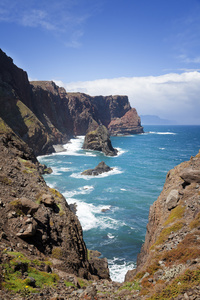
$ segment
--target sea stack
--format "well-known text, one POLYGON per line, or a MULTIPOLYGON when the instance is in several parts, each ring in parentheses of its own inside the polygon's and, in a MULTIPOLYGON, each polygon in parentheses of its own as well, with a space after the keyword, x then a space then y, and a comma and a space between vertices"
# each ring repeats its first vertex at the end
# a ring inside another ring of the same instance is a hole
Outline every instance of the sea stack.
POLYGON ((94 150, 103 152, 106 156, 116 156, 118 151, 116 150, 118 149, 114 149, 111 143, 110 137, 107 129, 104 125, 100 125, 97 129, 86 134, 83 146, 83 149, 90 150, 94 150))

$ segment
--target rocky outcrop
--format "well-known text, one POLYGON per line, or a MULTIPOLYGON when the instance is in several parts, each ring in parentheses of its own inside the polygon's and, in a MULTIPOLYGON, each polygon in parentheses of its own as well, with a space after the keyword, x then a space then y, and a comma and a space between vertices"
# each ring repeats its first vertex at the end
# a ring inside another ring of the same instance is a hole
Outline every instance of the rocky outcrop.
POLYGON ((15 252, 20 252, 24 255, 31 255, 36 257, 49 257, 53 267, 55 259, 57 269, 88 279, 92 279, 94 274, 98 278, 98 271, 93 274, 94 264, 90 265, 88 259, 87 250, 83 239, 81 226, 77 217, 70 209, 65 199, 58 191, 47 186, 41 174, 41 166, 34 155, 32 150, 21 140, 13 132, 10 128, 1 121, 4 125, 7 131, 0 135, 0 230, 1 234, 0 239, 0 250, 8 248, 15 252))
POLYGON ((140 117, 138 115, 135 108, 133 108, 131 109, 125 113, 125 115, 120 118, 115 118, 109 123, 108 128, 110 134, 112 135, 116 135, 123 134, 123 135, 136 134, 143 133, 143 128, 141 125, 140 117))
POLYGON ((103 173, 111 171, 113 168, 110 167, 105 164, 105 162, 101 161, 103 162, 101 162, 93 169, 89 169, 82 172, 81 175, 97 176, 103 173))
POLYGON ((200 207, 199 203, 200 191, 199 181, 200 157, 200 151, 195 157, 191 157, 190 161, 184 162, 168 172, 163 190, 158 198, 150 208, 149 219, 145 241, 138 258, 136 270, 129 271, 126 277, 127 281, 135 280, 139 280, 142 288, 141 293, 143 295, 154 296, 150 299, 187 299, 193 299, 200 294, 199 288, 200 276, 199 278, 200 258, 200 242, 199 238, 200 232, 200 207))
POLYGON ((100 151, 104 153, 107 156, 116 156, 118 151, 112 147, 111 141, 110 138, 108 131, 105 126, 101 125, 96 129, 96 130, 88 132, 85 137, 83 147, 83 149, 90 150, 100 151))
MULTIPOLYGON (((80 93, 67 93, 64 88, 58 87, 53 81, 35 81, 29 82, 26 72, 14 65, 12 59, 8 57, 4 52, 0 50, 0 106, 1 104, 0 116, 9 127, 34 150, 35 155, 39 155, 54 152, 54 144, 62 144, 68 141, 73 135, 84 135, 89 131, 94 130, 101 124, 108 127, 111 121, 117 118, 122 118, 131 108, 127 96, 109 96, 105 97, 101 96, 95 97, 80 93)), ((132 118, 139 118, 136 115, 132 118)), ((117 134, 117 128, 114 133, 117 134)))

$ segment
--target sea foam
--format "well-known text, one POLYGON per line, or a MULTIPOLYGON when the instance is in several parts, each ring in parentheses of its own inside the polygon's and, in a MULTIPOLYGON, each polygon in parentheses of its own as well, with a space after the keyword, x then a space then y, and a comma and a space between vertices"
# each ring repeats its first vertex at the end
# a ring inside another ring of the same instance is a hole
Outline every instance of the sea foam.
POLYGON ((86 180, 90 180, 96 178, 103 178, 113 175, 115 175, 123 173, 123 172, 120 168, 114 167, 113 168, 111 171, 100 174, 97 176, 81 175, 81 173, 73 173, 69 176, 71 177, 80 179, 81 178, 86 180))
POLYGON ((121 259, 114 257, 113 259, 109 259, 108 261, 108 265, 110 272, 110 276, 113 281, 119 282, 123 282, 125 278, 125 276, 128 270, 133 270, 136 266, 136 264, 132 262, 126 262, 122 257, 121 259))

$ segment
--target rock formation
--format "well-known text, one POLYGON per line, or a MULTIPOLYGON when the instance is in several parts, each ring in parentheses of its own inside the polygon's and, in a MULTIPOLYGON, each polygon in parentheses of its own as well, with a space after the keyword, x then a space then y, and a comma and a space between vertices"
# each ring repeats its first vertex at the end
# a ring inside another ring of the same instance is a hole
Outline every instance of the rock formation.
POLYGON ((83 147, 83 149, 90 150, 94 150, 103 152, 105 155, 110 156, 116 156, 118 151, 112 147, 111 141, 110 138, 108 131, 104 125, 100 125, 96 130, 88 132, 85 137, 83 147))
POLYGON ((0 179, 0 198, 1 202, 0 209, 1 250, 9 247, 15 251, 22 251, 29 255, 41 256, 43 257, 48 256, 52 259, 57 258, 56 267, 63 271, 85 278, 92 278, 91 269, 97 277, 99 272, 95 269, 94 263, 90 266, 87 255, 87 250, 82 235, 82 228, 77 218, 70 209, 64 197, 57 191, 47 186, 40 172, 41 167, 30 148, 22 141, 7 127, 7 132, 1 134, 0 141, 0 164, 1 168, 0 179))
POLYGON ((200 151, 195 157, 191 157, 190 161, 184 162, 168 172, 163 190, 158 198, 150 208, 149 219, 145 241, 140 253, 138 256, 137 269, 127 273, 126 280, 131 281, 137 279, 140 283, 142 288, 141 295, 153 295, 151 299, 196 299, 200 294, 199 286, 200 282, 200 242, 199 238, 200 230, 200 207, 199 203, 200 191, 200 151))
POLYGON ((106 162, 101 161, 103 162, 101 162, 93 169, 89 169, 82 172, 81 175, 97 176, 103 173, 111 171, 114 168, 111 168, 104 163, 106 162))
POLYGON ((141 125, 140 117, 138 115, 135 108, 133 108, 131 109, 125 113, 125 115, 120 118, 115 118, 109 123, 108 128, 110 134, 113 135, 117 135, 121 134, 125 135, 134 134, 143 133, 143 128, 141 125))
MULTIPOLYGON (((87 131, 95 130, 100 123, 108 127, 110 122, 116 118, 122 118, 131 108, 127 96, 109 96, 105 97, 101 96, 93 97, 80 93, 67 93, 64 88, 58 87, 53 81, 37 81, 29 82, 26 72, 14 65, 12 59, 8 57, 4 52, 0 50, 0 106, 1 104, 0 116, 9 127, 33 149, 35 154, 37 155, 50 153, 54 151, 53 145, 58 144, 62 144, 68 141, 73 135, 85 135, 87 131)), ((132 117, 138 119, 137 113, 132 117)), ((142 130, 139 124, 138 131, 142 130)), ((117 134, 117 128, 114 133, 117 134)))

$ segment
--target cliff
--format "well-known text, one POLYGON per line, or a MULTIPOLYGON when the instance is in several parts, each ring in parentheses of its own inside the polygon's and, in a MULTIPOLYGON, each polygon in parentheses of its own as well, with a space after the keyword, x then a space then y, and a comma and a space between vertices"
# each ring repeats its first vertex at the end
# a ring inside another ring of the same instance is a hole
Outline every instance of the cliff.
MULTIPOLYGON (((88 95, 79 93, 67 93, 64 88, 58 87, 53 81, 37 81, 29 82, 26 72, 14 65, 12 59, 7 56, 1 49, 0 52, 0 106, 1 104, 0 116, 9 127, 23 140, 33 149, 36 155, 46 154, 54 151, 53 145, 65 143, 74 135, 85 135, 88 131, 95 130, 101 123, 108 128, 110 122, 116 118, 122 118, 131 108, 127 96, 109 96, 105 97, 101 96, 96 97, 92 97, 88 95)), ((142 127, 138 124, 138 132, 143 132, 142 127)), ((133 116, 133 118, 138 118, 138 116, 133 116)))
POLYGON ((163 190, 158 198, 150 208, 149 219, 145 241, 140 254, 138 255, 137 270, 129 271, 125 280, 139 280, 142 288, 141 295, 153 296, 147 299, 196 299, 200 294, 199 286, 200 284, 200 242, 199 238, 200 230, 200 207, 199 203, 200 199, 200 152, 195 157, 191 157, 190 161, 184 162, 168 172, 163 190))

